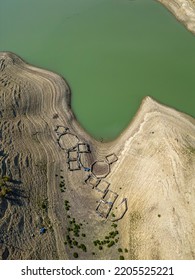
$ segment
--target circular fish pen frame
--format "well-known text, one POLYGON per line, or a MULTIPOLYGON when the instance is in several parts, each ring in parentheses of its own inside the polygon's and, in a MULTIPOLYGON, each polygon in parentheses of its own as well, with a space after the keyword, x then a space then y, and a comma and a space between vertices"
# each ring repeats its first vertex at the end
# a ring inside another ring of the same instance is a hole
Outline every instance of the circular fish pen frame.
POLYGON ((64 133, 66 134, 62 134, 59 138, 58 142, 60 146, 63 150, 69 150, 74 148, 78 145, 79 141, 79 138, 75 135, 71 133, 64 133))
POLYGON ((91 167, 91 171, 93 175, 97 178, 105 178, 110 172, 110 166, 108 162, 104 161, 95 161, 92 165, 91 167))

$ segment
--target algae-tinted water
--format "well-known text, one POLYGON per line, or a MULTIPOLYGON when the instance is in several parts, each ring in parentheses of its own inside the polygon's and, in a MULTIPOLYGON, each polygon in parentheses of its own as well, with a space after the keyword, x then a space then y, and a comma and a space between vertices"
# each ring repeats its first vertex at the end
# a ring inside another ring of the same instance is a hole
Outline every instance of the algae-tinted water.
POLYGON ((65 77, 72 89, 72 106, 77 119, 88 132, 97 138, 113 139, 125 128, 135 114, 143 97, 149 95, 161 102, 194 116, 195 86, 194 72, 195 62, 195 37, 189 32, 163 7, 158 3, 152 0, 26 0, 0 0, 0 51, 13 51, 30 63, 56 72, 65 77))

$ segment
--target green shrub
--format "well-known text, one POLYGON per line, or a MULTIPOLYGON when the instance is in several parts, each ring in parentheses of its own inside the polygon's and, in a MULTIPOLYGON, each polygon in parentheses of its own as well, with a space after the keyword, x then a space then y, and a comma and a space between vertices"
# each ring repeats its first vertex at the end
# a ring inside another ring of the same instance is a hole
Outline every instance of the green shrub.
POLYGON ((100 245, 101 245, 101 241, 100 240, 96 240, 93 242, 95 246, 100 245))
POLYGON ((12 179, 8 176, 3 176, 2 178, 4 182, 10 181, 12 179))
POLYGON ((73 242, 74 247, 75 246, 79 245, 78 244, 78 243, 75 239, 73 242))
POLYGON ((110 241, 107 246, 107 247, 111 247, 116 243, 114 241, 110 241))
POLYGON ((74 252, 73 256, 75 257, 73 258, 78 258, 78 253, 76 252, 74 252))
POLYGON ((5 198, 7 194, 11 192, 11 189, 5 186, 1 186, 3 187, 0 187, 0 197, 4 198, 4 196, 5 198))
POLYGON ((116 228, 117 226, 117 224, 112 224, 112 227, 116 228))
POLYGON ((85 245, 83 244, 82 244, 78 247, 81 249, 85 252, 87 252, 87 249, 85 245))

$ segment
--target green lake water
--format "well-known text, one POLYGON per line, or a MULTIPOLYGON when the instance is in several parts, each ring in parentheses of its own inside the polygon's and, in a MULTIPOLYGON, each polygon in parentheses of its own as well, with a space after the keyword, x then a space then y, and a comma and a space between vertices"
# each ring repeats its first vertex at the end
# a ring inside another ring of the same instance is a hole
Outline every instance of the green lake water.
POLYGON ((189 114, 195 117, 195 80, 194 76, 195 62, 195 37, 182 26, 163 6, 152 0, 20 0, 0 0, 0 51, 10 51, 16 53, 31 64, 56 72, 61 75, 67 80, 72 92, 72 108, 80 124, 92 135, 97 138, 112 139, 118 136, 131 120, 138 109, 142 99, 148 95, 163 103, 189 114))

